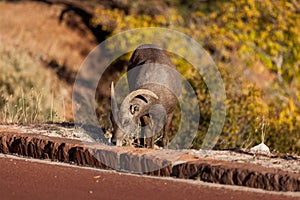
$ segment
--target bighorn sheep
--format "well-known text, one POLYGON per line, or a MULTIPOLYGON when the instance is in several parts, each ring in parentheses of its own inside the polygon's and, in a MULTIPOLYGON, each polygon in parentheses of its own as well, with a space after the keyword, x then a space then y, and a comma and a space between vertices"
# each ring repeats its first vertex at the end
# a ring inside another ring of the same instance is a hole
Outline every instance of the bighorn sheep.
POLYGON ((164 130, 162 139, 163 147, 166 149, 169 141, 168 134, 170 129, 174 111, 178 103, 177 99, 181 91, 181 77, 174 65, 164 52, 158 46, 150 44, 146 44, 138 47, 133 53, 130 59, 127 71, 127 79, 131 93, 126 96, 119 108, 116 102, 115 91, 113 83, 112 82, 111 89, 112 111, 113 115, 112 119, 113 125, 113 132, 112 141, 116 142, 117 146, 122 145, 122 141, 126 136, 138 131, 141 132, 141 138, 145 138, 145 141, 142 140, 143 145, 148 148, 154 148, 154 137, 164 125, 164 130))

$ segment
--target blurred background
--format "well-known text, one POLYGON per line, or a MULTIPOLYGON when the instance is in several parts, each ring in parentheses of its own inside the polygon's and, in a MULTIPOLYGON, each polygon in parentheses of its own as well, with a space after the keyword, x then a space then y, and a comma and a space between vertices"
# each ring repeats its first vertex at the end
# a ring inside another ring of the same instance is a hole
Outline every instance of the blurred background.
MULTIPOLYGON (((184 33, 199 42, 212 57, 219 69, 225 84, 227 99, 226 103, 227 115, 224 128, 215 149, 239 148, 248 148, 260 143, 262 133, 265 133, 265 142, 273 152, 300 154, 300 4, 298 0, 222 0, 218 1, 208 0, 162 0, 158 1, 128 0, 82 0, 0 1, 0 123, 35 123, 72 121, 72 89, 79 67, 90 51, 107 38, 125 30, 141 27, 164 27, 184 33)), ((190 148, 199 149, 210 123, 211 108, 210 94, 201 77, 188 62, 176 55, 169 54, 182 75, 190 82, 199 98, 201 118, 198 134, 190 148)), ((100 126, 106 129, 110 127, 109 116, 109 85, 112 80, 117 80, 125 72, 131 52, 117 59, 106 71, 106 75, 100 81, 95 99, 100 126)), ((177 131, 181 113, 177 111, 173 125, 173 132, 177 131)))

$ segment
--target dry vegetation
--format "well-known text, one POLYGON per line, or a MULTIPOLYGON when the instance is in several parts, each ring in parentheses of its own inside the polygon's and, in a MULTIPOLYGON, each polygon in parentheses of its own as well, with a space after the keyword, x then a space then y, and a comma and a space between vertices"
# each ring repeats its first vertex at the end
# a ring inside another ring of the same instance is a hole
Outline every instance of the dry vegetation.
POLYGON ((10 123, 16 122, 21 123, 32 123, 42 121, 48 121, 52 120, 62 113, 57 113, 53 110, 57 110, 58 103, 54 97, 54 93, 55 85, 51 85, 51 73, 46 73, 40 70, 40 63, 34 60, 25 52, 19 51, 9 45, 5 45, 5 48, 0 46, 0 89, 1 93, 0 100, 0 117, 2 121, 10 123))

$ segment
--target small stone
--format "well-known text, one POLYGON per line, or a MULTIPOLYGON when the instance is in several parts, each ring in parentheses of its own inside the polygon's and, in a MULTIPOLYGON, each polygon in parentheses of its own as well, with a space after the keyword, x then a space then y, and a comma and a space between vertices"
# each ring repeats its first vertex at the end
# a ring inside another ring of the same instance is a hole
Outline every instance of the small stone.
POLYGON ((266 153, 270 154, 270 152, 269 147, 262 142, 262 143, 251 148, 250 151, 258 153, 266 153))

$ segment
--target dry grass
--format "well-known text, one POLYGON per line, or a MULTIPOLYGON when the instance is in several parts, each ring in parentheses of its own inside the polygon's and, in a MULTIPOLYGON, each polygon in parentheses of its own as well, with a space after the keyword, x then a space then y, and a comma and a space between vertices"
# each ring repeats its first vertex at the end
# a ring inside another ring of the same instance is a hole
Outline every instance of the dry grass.
POLYGON ((40 63, 32 58, 25 52, 20 50, 14 46, 7 44, 3 45, 3 42, 0 51, 0 121, 7 123, 32 123, 50 121, 63 120, 64 118, 63 110, 61 108, 61 102, 63 98, 57 91, 57 85, 52 84, 53 78, 53 74, 48 70, 41 68, 40 63))

